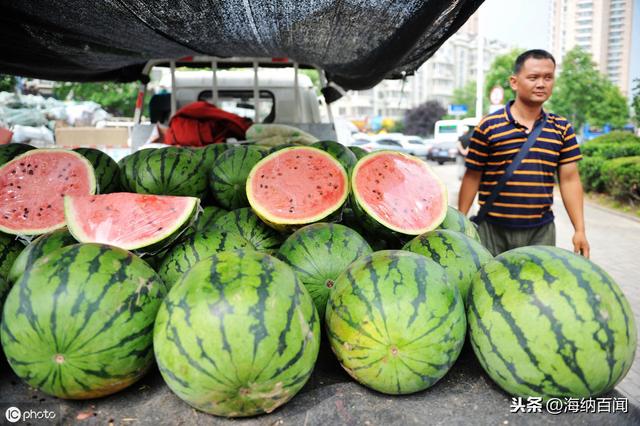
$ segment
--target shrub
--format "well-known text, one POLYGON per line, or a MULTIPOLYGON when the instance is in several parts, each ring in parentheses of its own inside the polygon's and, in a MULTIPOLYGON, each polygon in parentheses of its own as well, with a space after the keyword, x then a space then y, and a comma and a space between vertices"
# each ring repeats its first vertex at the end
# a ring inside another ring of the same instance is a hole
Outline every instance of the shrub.
POLYGON ((605 160, 598 156, 593 157, 586 157, 578 163, 581 178, 585 192, 586 191, 604 192, 605 188, 604 183, 601 177, 601 168, 605 160))
POLYGON ((635 202, 640 201, 640 156, 635 156, 631 157, 623 157, 605 161, 600 168, 601 178, 607 192, 615 198, 622 201, 630 201, 635 202))
POLYGON ((607 160, 621 157, 640 156, 640 143, 627 142, 621 143, 599 143, 594 140, 586 143, 581 146, 581 151, 584 157, 600 157, 607 160))
POLYGON ((624 131, 614 131, 595 138, 587 143, 598 143, 607 144, 612 143, 616 144, 633 143, 640 144, 640 137, 636 136, 632 133, 624 131))

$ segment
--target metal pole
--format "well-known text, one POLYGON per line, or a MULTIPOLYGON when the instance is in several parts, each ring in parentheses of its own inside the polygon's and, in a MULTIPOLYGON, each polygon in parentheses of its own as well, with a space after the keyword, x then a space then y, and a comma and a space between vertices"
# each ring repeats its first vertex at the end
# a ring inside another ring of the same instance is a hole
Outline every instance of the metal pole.
POLYGON ((175 76, 175 69, 176 65, 175 60, 170 61, 171 81, 171 118, 175 115, 177 108, 176 94, 177 90, 175 76))
POLYGON ((477 42, 476 85, 477 83, 476 92, 476 117, 479 121, 483 115, 484 75, 484 60, 483 56, 484 50, 484 27, 482 9, 481 7, 478 11, 478 27, 477 42))
MULTIPOLYGON (((327 80, 324 71, 320 69, 317 69, 317 70, 319 74, 321 85, 323 87, 327 87, 327 80)), ((326 102, 326 98, 325 100, 327 111, 328 116, 330 123, 334 123, 334 120, 330 103, 326 102)))
POLYGON ((218 94, 217 73, 217 61, 213 60, 211 63, 213 76, 212 74, 212 104, 216 106, 217 107, 219 107, 218 102, 218 94))
POLYGON ((145 83, 141 82, 139 86, 136 102, 134 114, 134 124, 140 124, 142 116, 144 101, 146 93, 146 89, 147 85, 145 83))
POLYGON ((300 105, 299 81, 298 70, 299 72, 298 63, 294 61, 294 95, 295 105, 294 118, 296 123, 300 122, 300 113, 301 103, 300 105))
POLYGON ((259 92, 258 71, 258 62, 254 60, 253 64, 254 70, 254 107, 255 117, 254 122, 257 123, 259 122, 260 102, 259 92))

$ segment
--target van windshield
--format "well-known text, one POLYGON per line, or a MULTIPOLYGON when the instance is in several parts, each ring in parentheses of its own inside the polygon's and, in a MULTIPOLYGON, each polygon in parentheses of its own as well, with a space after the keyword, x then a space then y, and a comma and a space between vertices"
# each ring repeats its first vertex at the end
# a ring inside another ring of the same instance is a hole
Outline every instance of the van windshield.
MULTIPOLYGON (((275 118, 275 98, 272 92, 265 90, 260 90, 260 107, 258 120, 256 120, 255 111, 254 92, 249 90, 222 90, 218 92, 218 102, 217 107, 245 118, 250 118, 253 122, 272 123, 275 118)), ((198 100, 212 103, 212 90, 206 90, 199 93, 198 100)))

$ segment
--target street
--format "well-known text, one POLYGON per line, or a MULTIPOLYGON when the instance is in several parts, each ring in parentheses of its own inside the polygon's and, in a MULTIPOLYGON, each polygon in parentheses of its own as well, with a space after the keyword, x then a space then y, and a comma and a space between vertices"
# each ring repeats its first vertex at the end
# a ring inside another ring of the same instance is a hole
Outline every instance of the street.
MULTIPOLYGON (((628 299, 635 316, 636 325, 640 325, 640 294, 638 274, 640 270, 637 266, 640 258, 640 220, 634 219, 628 216, 594 204, 585 202, 585 218, 587 235, 591 248, 591 260, 608 272, 621 288, 628 299)), ((573 250, 571 239, 573 234, 573 228, 564 208, 558 191, 556 191, 554 202, 554 212, 556 219, 557 247, 573 250)), ((627 395, 640 404, 640 351, 636 351, 634 364, 624 380, 617 386, 617 390, 627 395)), ((457 200, 460 181, 457 179, 456 166, 451 164, 441 165, 430 163, 434 169, 445 182, 449 192, 449 203, 457 208, 457 200)))

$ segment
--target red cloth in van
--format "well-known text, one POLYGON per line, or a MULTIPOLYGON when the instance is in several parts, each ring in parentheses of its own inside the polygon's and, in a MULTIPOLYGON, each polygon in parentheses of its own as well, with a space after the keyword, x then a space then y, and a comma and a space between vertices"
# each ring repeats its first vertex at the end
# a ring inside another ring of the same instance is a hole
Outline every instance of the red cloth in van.
POLYGON ((234 138, 244 141, 246 130, 250 127, 250 123, 245 119, 235 114, 224 111, 204 101, 197 101, 182 108, 171 118, 168 130, 163 141, 168 144, 187 146, 202 146, 217 143, 223 143, 228 138, 234 138))

